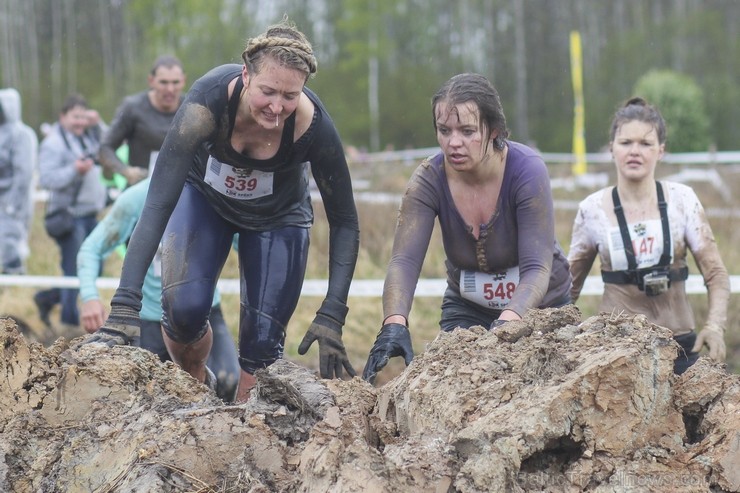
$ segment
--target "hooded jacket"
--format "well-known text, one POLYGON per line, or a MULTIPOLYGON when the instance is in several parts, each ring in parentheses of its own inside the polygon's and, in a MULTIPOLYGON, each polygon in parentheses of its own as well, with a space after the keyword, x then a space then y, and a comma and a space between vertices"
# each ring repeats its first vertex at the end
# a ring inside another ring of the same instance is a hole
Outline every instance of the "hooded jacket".
POLYGON ((0 90, 0 211, 4 216, 24 221, 27 225, 30 221, 32 210, 32 200, 31 195, 33 174, 37 155, 38 142, 35 132, 21 121, 21 99, 17 90, 10 88, 0 90))
POLYGON ((17 90, 9 88, 0 90, 0 267, 2 272, 8 274, 20 274, 25 272, 24 261, 29 254, 28 237, 33 211, 33 174, 37 156, 38 140, 34 131, 21 121, 21 99, 17 90))

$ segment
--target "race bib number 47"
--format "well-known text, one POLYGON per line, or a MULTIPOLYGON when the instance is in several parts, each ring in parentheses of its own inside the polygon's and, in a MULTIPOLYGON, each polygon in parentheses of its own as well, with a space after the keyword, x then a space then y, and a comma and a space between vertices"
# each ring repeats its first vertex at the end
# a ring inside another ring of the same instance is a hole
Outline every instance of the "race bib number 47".
MULTIPOLYGON (((628 225, 633 251, 638 268, 650 267, 658 264, 663 251, 663 234, 661 221, 657 219, 634 223, 628 225)), ((629 268, 621 233, 617 226, 610 229, 608 240, 608 245, 613 270, 625 270, 629 268)))
POLYGON ((495 309, 503 309, 508 305, 511 300, 519 282, 519 268, 516 266, 505 271, 496 273, 486 273, 475 271, 462 270, 460 277, 460 288, 461 296, 466 299, 484 307, 495 309))
POLYGON ((204 181, 215 190, 228 197, 240 200, 246 200, 253 199, 273 194, 273 173, 255 170, 239 168, 224 164, 218 161, 211 156, 209 159, 205 174, 204 181))

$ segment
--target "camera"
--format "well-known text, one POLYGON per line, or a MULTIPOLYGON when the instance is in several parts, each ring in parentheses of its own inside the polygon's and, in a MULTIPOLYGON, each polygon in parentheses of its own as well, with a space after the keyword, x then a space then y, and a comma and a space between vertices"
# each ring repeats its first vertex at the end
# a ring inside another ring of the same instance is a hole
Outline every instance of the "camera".
POLYGON ((645 292, 647 296, 657 296, 667 291, 670 286, 669 269, 658 269, 645 274, 642 278, 642 288, 645 292))

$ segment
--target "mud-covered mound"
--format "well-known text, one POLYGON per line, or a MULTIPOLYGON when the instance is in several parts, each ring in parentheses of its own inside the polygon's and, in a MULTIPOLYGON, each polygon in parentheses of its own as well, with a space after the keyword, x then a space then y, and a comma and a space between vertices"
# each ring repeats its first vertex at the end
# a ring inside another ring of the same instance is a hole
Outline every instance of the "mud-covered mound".
POLYGON ((25 340, 10 321, 0 328, 3 352, 0 362, 0 492, 105 492, 388 491, 392 492, 501 491, 740 491, 740 379, 704 358, 680 378, 671 369, 678 347, 665 329, 648 324, 644 317, 604 315, 581 321, 576 307, 532 312, 522 322, 510 322, 494 333, 478 328, 439 334, 402 374, 378 389, 357 378, 350 381, 319 381, 312 372, 283 360, 258 373, 258 384, 248 404, 225 406, 215 395, 172 364, 161 364, 153 355, 136 348, 88 345, 77 348, 62 339, 48 349, 25 340))

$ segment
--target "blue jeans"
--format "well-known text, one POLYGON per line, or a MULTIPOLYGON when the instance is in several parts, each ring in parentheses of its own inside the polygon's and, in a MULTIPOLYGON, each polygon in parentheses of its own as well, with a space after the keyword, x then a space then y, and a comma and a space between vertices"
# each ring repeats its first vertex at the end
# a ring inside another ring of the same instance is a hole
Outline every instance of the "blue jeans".
MULTIPOLYGON (((55 239, 60 249, 62 273, 66 277, 77 277, 77 253, 83 241, 97 225, 96 214, 82 217, 75 218, 75 229, 65 237, 55 239)), ((49 306, 61 303, 61 323, 79 326, 79 313, 77 303, 78 289, 70 289, 52 288, 47 290, 39 291, 36 298, 42 303, 49 306)))

